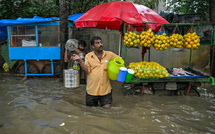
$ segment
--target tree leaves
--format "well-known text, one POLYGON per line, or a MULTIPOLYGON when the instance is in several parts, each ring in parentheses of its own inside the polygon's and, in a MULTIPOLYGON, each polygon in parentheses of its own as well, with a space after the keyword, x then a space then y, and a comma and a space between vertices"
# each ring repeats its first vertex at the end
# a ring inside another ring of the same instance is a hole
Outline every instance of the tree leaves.
POLYGON ((58 12, 59 8, 56 4, 56 1, 59 1, 57 0, 44 1, 43 3, 40 3, 36 1, 30 0, 19 0, 21 1, 13 0, 1 0, 0 3, 0 7, 1 11, 0 14, 0 19, 15 19, 19 17, 27 17, 31 18, 36 15, 39 16, 43 17, 54 16, 58 16, 58 12))
POLYGON ((170 0, 167 4, 167 10, 170 11, 177 13, 181 13, 183 14, 188 13, 192 13, 199 14, 200 15, 202 20, 203 20, 207 19, 205 18, 205 14, 209 14, 209 0, 170 0))
MULTIPOLYGON (((0 15, 0 19, 16 19, 19 17, 31 18, 36 15, 42 17, 48 17, 55 16, 59 16, 59 0, 44 0, 41 2, 39 2, 35 0, 0 0, 0 8, 1 10, 0 15)), ((68 6, 69 14, 83 13, 98 5, 109 1, 107 0, 67 0, 68 2, 68 6)))
POLYGON ((90 0, 68 0, 69 6, 69 12, 70 14, 83 13, 100 4, 108 2, 108 0, 92 0, 94 1, 90 0))

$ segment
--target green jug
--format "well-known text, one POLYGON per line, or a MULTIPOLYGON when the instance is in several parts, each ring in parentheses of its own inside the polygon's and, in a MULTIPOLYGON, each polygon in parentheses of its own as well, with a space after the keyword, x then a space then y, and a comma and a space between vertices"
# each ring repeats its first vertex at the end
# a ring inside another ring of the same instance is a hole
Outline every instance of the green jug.
POLYGON ((108 66, 108 75, 109 79, 113 80, 117 80, 118 75, 119 71, 120 66, 121 67, 126 67, 124 65, 124 61, 120 58, 118 57, 113 60, 109 61, 108 66))

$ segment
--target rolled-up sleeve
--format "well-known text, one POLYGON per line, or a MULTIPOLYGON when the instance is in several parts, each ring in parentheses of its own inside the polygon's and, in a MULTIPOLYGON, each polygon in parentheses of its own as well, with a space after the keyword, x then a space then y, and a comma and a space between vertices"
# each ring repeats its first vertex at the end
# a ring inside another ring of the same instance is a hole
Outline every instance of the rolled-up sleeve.
POLYGON ((85 57, 85 65, 87 66, 89 74, 90 72, 91 74, 91 68, 89 60, 89 57, 91 56, 87 55, 85 57))

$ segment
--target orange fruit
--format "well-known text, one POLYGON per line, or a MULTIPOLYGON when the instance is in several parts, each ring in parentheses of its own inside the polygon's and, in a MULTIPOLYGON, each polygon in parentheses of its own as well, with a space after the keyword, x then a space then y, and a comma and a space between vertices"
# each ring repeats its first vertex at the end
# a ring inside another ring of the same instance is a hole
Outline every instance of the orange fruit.
POLYGON ((191 48, 191 45, 187 45, 187 48, 191 48))
POLYGON ((198 46, 195 44, 194 43, 193 48, 196 48, 198 46))
POLYGON ((195 35, 195 37, 194 35, 195 39, 199 39, 199 36, 195 35))
POLYGON ((128 42, 132 42, 132 38, 131 40, 129 37, 128 42))
POLYGON ((187 38, 187 42, 191 42, 191 39, 189 38, 187 38))
POLYGON ((190 45, 193 45, 195 43, 192 41, 191 40, 190 45))
POLYGON ((130 46, 133 46, 134 43, 132 42, 130 42, 130 46))
POLYGON ((145 42, 143 46, 146 47, 149 45, 146 43, 145 42))
POLYGON ((128 40, 128 37, 126 36, 124 36, 124 40, 128 40))

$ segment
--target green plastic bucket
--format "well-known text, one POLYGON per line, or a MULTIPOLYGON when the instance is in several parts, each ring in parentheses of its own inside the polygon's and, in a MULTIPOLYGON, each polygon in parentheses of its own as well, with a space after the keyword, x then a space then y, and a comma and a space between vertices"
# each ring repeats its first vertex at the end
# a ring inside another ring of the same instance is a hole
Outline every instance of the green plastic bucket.
POLYGON ((121 67, 126 67, 124 65, 124 61, 120 58, 119 57, 115 58, 115 59, 110 61, 108 64, 108 75, 109 79, 113 80, 117 80, 119 71, 120 66, 121 67))

